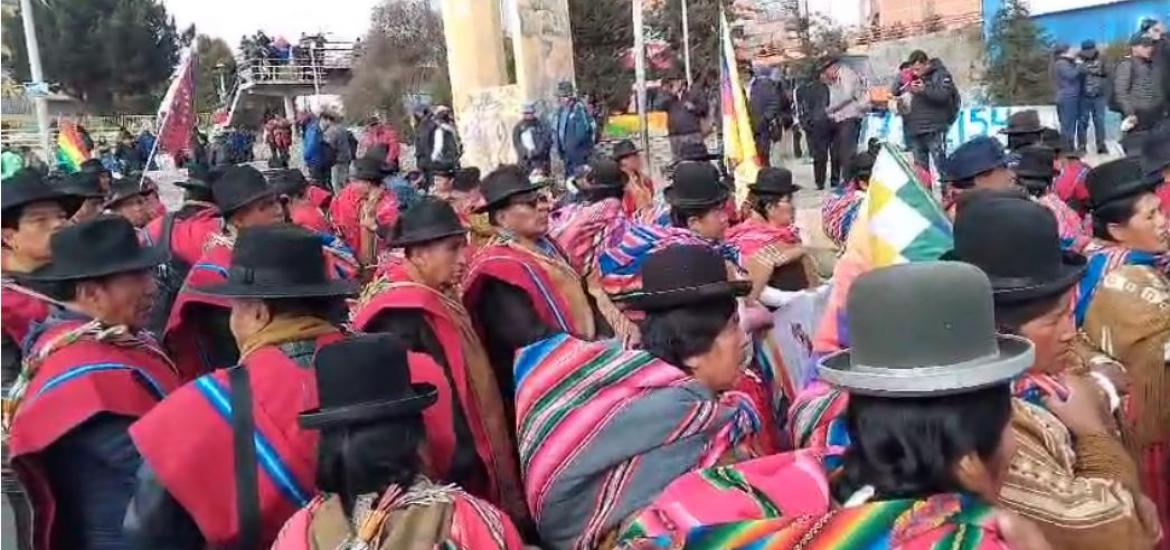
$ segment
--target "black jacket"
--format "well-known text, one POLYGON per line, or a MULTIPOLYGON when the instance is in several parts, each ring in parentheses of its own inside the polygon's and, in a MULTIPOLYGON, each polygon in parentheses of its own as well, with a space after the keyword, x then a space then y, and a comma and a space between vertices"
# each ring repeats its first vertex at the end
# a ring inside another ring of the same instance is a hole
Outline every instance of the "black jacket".
POLYGON ((679 95, 667 93, 661 94, 660 100, 655 105, 655 110, 662 110, 667 112, 667 126, 668 134, 673 136, 700 133, 702 129, 701 120, 707 113, 707 103, 703 95, 696 90, 688 90, 679 95))
MULTIPOLYGON (((940 60, 932 59, 927 73, 922 77, 924 85, 923 91, 914 94, 909 111, 904 117, 903 122, 906 134, 913 136, 936 132, 945 132, 950 126, 959 107, 960 99, 952 76, 940 60)), ((910 93, 908 87, 906 90, 896 89, 894 94, 910 93)))
POLYGON ((797 111, 801 126, 805 131, 814 132, 827 130, 832 126, 826 111, 829 101, 829 90, 827 85, 816 79, 811 79, 798 86, 795 92, 797 111))
POLYGON ((767 131, 780 115, 782 107, 781 95, 776 83, 769 79, 760 77, 752 78, 749 94, 750 115, 753 131, 758 134, 767 131))
POLYGON ((552 132, 546 123, 539 119, 527 120, 522 119, 514 126, 512 134, 513 145, 519 160, 530 160, 545 161, 549 160, 553 143, 552 132), (522 135, 529 128, 533 129, 533 139, 535 150, 530 153, 523 145, 522 135))

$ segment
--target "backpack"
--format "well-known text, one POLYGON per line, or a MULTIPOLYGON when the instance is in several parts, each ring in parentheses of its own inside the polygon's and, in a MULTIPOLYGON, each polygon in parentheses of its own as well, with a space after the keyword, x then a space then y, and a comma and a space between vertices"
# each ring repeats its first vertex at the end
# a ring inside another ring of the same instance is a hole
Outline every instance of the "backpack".
POLYGON ((1117 97, 1114 84, 1114 80, 1118 70, 1125 70, 1129 72, 1131 89, 1132 88, 1135 71, 1132 58, 1127 57, 1118 62, 1113 71, 1107 71, 1105 91, 1107 99, 1107 106, 1109 110, 1124 116, 1124 111, 1117 97))
POLYGON ((158 289, 151 307, 146 328, 161 338, 165 330, 173 305, 181 289, 192 266, 171 252, 171 239, 175 220, 176 212, 169 212, 164 217, 160 233, 160 241, 157 246, 170 254, 170 258, 156 268, 155 277, 158 289))

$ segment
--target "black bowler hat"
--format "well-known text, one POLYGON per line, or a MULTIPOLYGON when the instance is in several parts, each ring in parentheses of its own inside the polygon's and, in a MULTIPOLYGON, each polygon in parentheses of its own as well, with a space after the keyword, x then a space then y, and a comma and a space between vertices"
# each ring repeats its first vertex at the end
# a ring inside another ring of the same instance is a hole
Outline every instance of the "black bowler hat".
POLYGON ((472 166, 462 168, 455 174, 452 185, 453 189, 466 192, 471 191, 479 187, 480 183, 480 171, 478 167, 472 166))
POLYGON ((1007 127, 1001 130, 1000 133, 1009 135, 1014 134, 1021 134, 1040 133, 1044 128, 1041 124, 1038 112, 1034 109, 1028 109, 1009 114, 1007 127))
POLYGON ((670 309, 717 299, 745 296, 751 290, 751 282, 741 280, 733 281, 729 280, 724 258, 711 246, 696 244, 669 246, 650 255, 644 262, 639 271, 642 278, 642 286, 640 290, 618 295, 613 298, 614 302, 629 304, 631 308, 644 311, 670 309))
POLYGON ((1055 217, 1047 208, 1025 197, 994 192, 976 191, 958 208, 954 226, 954 248, 945 258, 971 263, 980 268, 990 279, 996 303, 1012 303, 1050 297, 1067 291, 1079 281, 1086 267, 1086 259, 1077 253, 1062 251, 1055 217))
POLYGON ((619 188, 625 186, 628 177, 621 169, 616 158, 612 160, 601 158, 590 163, 588 175, 585 179, 587 187, 592 189, 609 188, 619 188))
POLYGON ((956 182, 971 179, 978 175, 1007 165, 1007 158, 1000 143, 992 137, 982 136, 973 139, 959 146, 946 160, 947 175, 950 180, 956 182))
POLYGON ((1040 145, 1051 149, 1058 154, 1063 151, 1064 146, 1060 132, 1054 129, 1045 127, 1042 130, 1040 134, 1040 145))
POLYGON ((107 174, 111 172, 102 164, 100 160, 91 158, 84 161, 79 165, 79 171, 97 174, 105 173, 107 174))
POLYGON ((219 178, 211 182, 212 191, 215 202, 225 219, 229 217, 238 210, 257 201, 275 196, 274 192, 268 185, 262 173, 247 164, 228 167, 219 178))
POLYGON ((25 276, 31 280, 52 281, 62 281, 92 279, 122 273, 151 269, 168 259, 169 251, 159 248, 142 246, 133 226, 124 217, 104 215, 88 221, 66 227, 53 234, 50 241, 53 262, 25 276))
POLYGON ((187 165, 187 179, 175 183, 176 186, 185 189, 203 189, 210 190, 213 177, 211 170, 207 165, 199 163, 192 163, 187 165))
POLYGON ((893 398, 931 396, 964 393, 1007 382, 1032 366, 1035 356, 1033 345, 1023 337, 996 333, 991 283, 984 273, 970 264, 959 262, 914 262, 882 268, 863 274, 852 285, 846 303, 850 348, 824 357, 817 365, 820 378, 849 392, 893 398), (891 325, 891 315, 897 317, 897 327, 891 325))
POLYGON ((1152 131, 1145 141, 1140 159, 1143 171, 1151 178, 1160 183, 1162 181, 1161 172, 1170 166, 1170 128, 1152 131))
POLYGON ((388 246, 397 248, 436 240, 458 235, 465 235, 466 231, 453 207, 448 202, 432 197, 423 197, 400 215, 394 226, 388 246))
POLYGON ((113 208, 117 206, 122 202, 133 197, 145 195, 153 191, 152 190, 140 184, 139 178, 118 178, 111 181, 110 190, 103 204, 103 208, 113 208))
POLYGON ((635 144, 630 139, 625 139, 618 142, 613 148, 612 158, 616 161, 619 161, 628 156, 638 154, 639 150, 635 144))
POLYGON ((384 165, 384 159, 374 158, 368 156, 359 158, 353 161, 354 170, 349 175, 349 180, 359 180, 377 182, 381 182, 388 173, 384 165))
POLYGON ((481 190, 484 200, 483 204, 475 209, 476 212, 484 212, 496 206, 505 204, 509 197, 538 190, 544 188, 546 184, 542 182, 532 182, 517 165, 506 165, 498 168, 487 175, 481 183, 481 190))
POLYGON ((756 195, 789 196, 802 188, 792 183, 792 174, 788 169, 780 167, 767 167, 760 170, 757 176, 757 181, 747 188, 756 195))
POLYGON ((277 171, 269 177, 270 185, 277 195, 296 195, 306 188, 309 184, 303 173, 299 170, 295 169, 286 169, 277 171))
POLYGON ((1138 160, 1133 158, 1123 158, 1101 164, 1091 169, 1088 173, 1085 181, 1089 196, 1090 209, 1098 208, 1110 202, 1153 191, 1156 185, 1146 177, 1138 160))
POLYGON ((432 174, 449 177, 453 177, 457 174, 458 170, 457 166, 453 163, 448 161, 438 161, 429 166, 429 170, 432 174))
POLYGON ((322 347, 316 354, 314 365, 319 407, 299 414, 298 421, 302 428, 319 430, 353 424, 366 424, 401 417, 417 417, 438 399, 437 387, 428 383, 412 383, 407 349, 399 339, 389 334, 363 334, 351 336, 345 339, 322 347))
POLYGON ((849 180, 869 180, 872 174, 872 169, 876 162, 876 156, 866 151, 862 151, 854 155, 850 161, 849 166, 849 180))
POLYGON ((63 206, 72 198, 66 191, 58 186, 51 185, 36 171, 22 169, 4 181, 0 198, 2 215, 6 217, 15 213, 11 209, 32 203, 46 201, 53 201, 63 206))
POLYGON ((717 206, 726 201, 729 195, 728 189, 721 183, 719 170, 709 163, 689 162, 683 162, 676 167, 672 185, 665 189, 664 194, 665 199, 670 206, 681 208, 701 208, 717 206))
POLYGON ((840 62, 840 58, 832 55, 828 55, 819 60, 816 66, 816 72, 818 75, 822 73, 829 68, 836 64, 840 62))
POLYGON ((1042 145, 1030 145, 1020 148, 1017 152, 1019 159, 1013 170, 1018 177, 1051 181, 1056 173, 1054 165, 1056 152, 1052 149, 1042 145))
POLYGON ((61 184, 63 190, 74 196, 86 199, 97 198, 104 198, 105 194, 100 185, 98 172, 86 172, 80 171, 65 176, 61 184))
POLYGON ((327 265, 320 239, 310 231, 291 224, 277 224, 247 228, 241 231, 232 252, 231 262, 225 282, 192 289, 198 293, 228 298, 297 298, 347 296, 357 293, 357 285, 351 281, 331 279, 327 271, 327 265))
POLYGON ((679 152, 678 156, 680 161, 708 161, 716 159, 717 156, 709 152, 704 143, 695 141, 683 143, 679 148, 679 152))

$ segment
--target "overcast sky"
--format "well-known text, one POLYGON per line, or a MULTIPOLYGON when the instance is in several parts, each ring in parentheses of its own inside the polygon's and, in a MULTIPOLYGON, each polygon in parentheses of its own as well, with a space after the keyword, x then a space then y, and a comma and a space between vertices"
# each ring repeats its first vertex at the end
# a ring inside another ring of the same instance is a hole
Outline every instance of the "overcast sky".
POLYGON ((351 40, 364 35, 368 29, 371 9, 380 0, 162 0, 169 13, 175 17, 177 27, 181 30, 194 23, 199 33, 222 38, 235 50, 242 35, 252 35, 260 28, 272 38, 281 35, 294 42, 302 32, 313 34, 319 31, 335 34, 338 39, 351 40))

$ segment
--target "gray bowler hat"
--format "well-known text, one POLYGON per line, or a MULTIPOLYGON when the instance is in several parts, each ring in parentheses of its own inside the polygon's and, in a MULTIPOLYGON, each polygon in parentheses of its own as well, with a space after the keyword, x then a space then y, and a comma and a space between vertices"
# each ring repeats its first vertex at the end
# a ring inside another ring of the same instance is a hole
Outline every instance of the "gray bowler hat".
POLYGON ((986 275, 973 265, 957 262, 924 262, 892 266, 864 274, 855 281, 850 290, 846 307, 850 348, 825 357, 818 363, 818 372, 823 380, 854 393, 892 397, 911 397, 963 393, 1008 381, 1031 367, 1035 359, 1032 342, 1022 337, 996 333, 991 285, 986 275))

